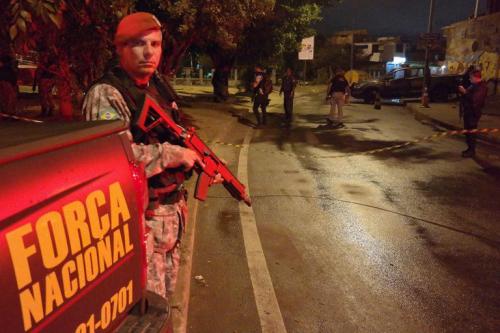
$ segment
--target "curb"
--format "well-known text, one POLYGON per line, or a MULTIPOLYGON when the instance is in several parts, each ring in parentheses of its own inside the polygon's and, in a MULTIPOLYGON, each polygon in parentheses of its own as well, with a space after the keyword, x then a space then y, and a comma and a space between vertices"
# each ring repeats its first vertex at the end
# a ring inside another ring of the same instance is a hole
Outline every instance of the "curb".
MULTIPOLYGON (((406 108, 415 115, 416 119, 421 120, 425 120, 429 121, 434 124, 449 130, 461 130, 464 128, 450 124, 434 118, 419 111, 419 107, 413 104, 410 103, 406 104, 406 108)), ((500 145, 500 139, 498 136, 479 134, 477 136, 479 140, 480 140, 495 144, 500 145)))

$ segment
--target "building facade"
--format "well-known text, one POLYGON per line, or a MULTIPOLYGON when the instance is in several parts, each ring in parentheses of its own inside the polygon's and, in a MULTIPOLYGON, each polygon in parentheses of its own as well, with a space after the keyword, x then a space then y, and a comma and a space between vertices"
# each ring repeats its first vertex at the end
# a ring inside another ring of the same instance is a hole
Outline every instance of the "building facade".
MULTIPOLYGON (((450 73, 463 73, 471 64, 481 69, 483 78, 488 84, 489 94, 500 94, 499 80, 500 74, 500 12, 495 13, 455 23, 442 29, 443 33, 447 40, 446 61, 447 71, 450 73)), ((492 2, 490 6, 497 6, 498 2, 492 2)))

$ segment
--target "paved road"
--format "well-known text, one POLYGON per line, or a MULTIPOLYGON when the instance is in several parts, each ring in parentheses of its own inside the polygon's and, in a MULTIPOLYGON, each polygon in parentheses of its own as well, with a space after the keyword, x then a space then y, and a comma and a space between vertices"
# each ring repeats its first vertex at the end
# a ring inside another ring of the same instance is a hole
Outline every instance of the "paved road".
MULTIPOLYGON (((203 128, 201 134, 210 139, 236 143, 251 138, 248 155, 248 183, 253 202, 253 211, 266 264, 264 268, 247 263, 246 235, 242 228, 240 206, 220 188, 212 189, 209 200, 198 207, 192 268, 192 279, 187 327, 189 332, 266 332, 262 325, 266 318, 283 322, 287 332, 499 332, 500 325, 500 173, 495 169, 485 170, 473 161, 461 159, 464 141, 449 138, 383 154, 342 157, 337 156, 393 145, 433 134, 435 130, 429 125, 419 123, 402 107, 384 107, 380 112, 364 104, 345 107, 346 128, 334 130, 323 126, 323 119, 329 107, 321 103, 321 94, 310 89, 295 99, 296 123, 291 130, 280 128, 277 116, 271 118, 271 125, 264 129, 252 130, 247 123, 254 120, 250 113, 240 111, 240 122, 228 112, 191 110, 195 125, 203 128), (263 299, 255 297, 255 290, 263 286, 252 286, 252 279, 268 274, 270 279, 279 308, 278 314, 259 311, 263 299)), ((236 173, 241 149, 230 146, 216 145, 216 150, 236 173)))

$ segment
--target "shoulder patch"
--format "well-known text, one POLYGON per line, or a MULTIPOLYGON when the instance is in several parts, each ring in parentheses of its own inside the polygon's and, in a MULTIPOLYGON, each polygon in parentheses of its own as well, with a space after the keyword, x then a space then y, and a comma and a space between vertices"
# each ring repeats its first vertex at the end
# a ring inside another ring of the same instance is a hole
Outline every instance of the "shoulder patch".
POLYGON ((121 119, 119 116, 117 111, 111 108, 107 108, 107 109, 99 113, 99 120, 114 120, 121 119))

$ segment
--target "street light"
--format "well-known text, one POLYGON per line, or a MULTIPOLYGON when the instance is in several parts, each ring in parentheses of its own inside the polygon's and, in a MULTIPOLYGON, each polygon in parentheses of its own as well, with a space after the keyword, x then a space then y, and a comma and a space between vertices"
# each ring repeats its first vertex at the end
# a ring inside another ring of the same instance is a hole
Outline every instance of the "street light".
MULTIPOLYGON (((428 107, 428 95, 430 84, 431 77, 430 72, 429 66, 430 48, 430 42, 426 41, 425 61, 424 74, 424 82, 422 94, 422 104, 424 107, 428 107)), ((430 5, 429 14, 427 34, 432 34, 432 26, 434 10, 434 0, 430 0, 430 5)))

